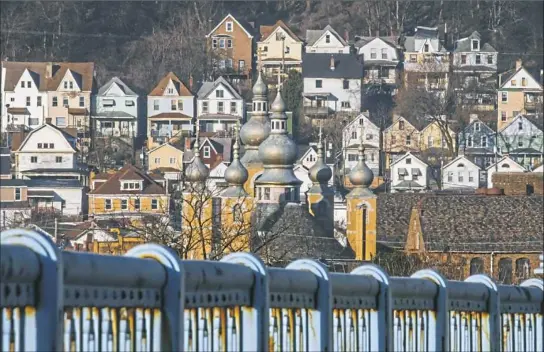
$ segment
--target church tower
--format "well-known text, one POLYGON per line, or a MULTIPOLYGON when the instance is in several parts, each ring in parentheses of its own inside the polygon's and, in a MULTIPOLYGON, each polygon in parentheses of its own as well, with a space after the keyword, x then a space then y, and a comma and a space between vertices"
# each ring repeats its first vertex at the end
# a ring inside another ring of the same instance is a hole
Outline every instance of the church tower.
POLYGON ((293 165, 296 160, 297 154, 297 146, 289 137, 287 133, 287 126, 286 105, 281 94, 281 90, 278 89, 277 95, 271 107, 270 123, 271 129, 270 135, 259 145, 259 159, 262 161, 264 169, 263 173, 256 181, 256 197, 259 204, 299 203, 299 189, 302 182, 295 176, 293 169, 293 165))
POLYGON ((241 162, 247 170, 248 174, 248 178, 244 184, 244 188, 249 195, 253 197, 255 190, 254 183, 256 178, 263 170, 263 164, 259 156, 259 145, 270 135, 270 126, 268 116, 268 97, 267 99, 268 90, 267 86, 263 80, 260 72, 252 90, 253 96, 251 117, 242 127, 240 131, 240 136, 245 148, 245 152, 241 160, 241 162))
POLYGON ((354 187, 346 196, 347 202, 347 238, 350 246, 355 253, 355 260, 371 260, 376 254, 377 216, 377 197, 369 188, 372 183, 374 177, 373 173, 367 165, 365 161, 363 141, 364 131, 363 126, 361 126, 360 143, 358 151, 358 162, 349 175, 350 181, 354 187))
POLYGON ((332 176, 332 171, 328 165, 324 161, 322 137, 322 127, 320 123, 317 162, 309 169, 309 177, 313 184, 306 194, 310 214, 318 221, 327 232, 330 232, 334 231, 334 193, 328 184, 328 183, 332 176))

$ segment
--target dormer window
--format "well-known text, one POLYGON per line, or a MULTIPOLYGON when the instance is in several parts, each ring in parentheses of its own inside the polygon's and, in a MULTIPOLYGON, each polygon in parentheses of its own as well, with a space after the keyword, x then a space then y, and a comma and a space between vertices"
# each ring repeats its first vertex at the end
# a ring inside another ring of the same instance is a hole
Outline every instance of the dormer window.
POLYGON ((142 182, 140 181, 122 181, 122 190, 141 190, 142 188, 142 182))
POLYGON ((330 36, 328 33, 325 37, 325 41, 326 43, 330 43, 331 41, 330 40, 330 36))
POLYGON ((430 50, 429 44, 424 44, 424 52, 429 52, 430 50))
POLYGON ((219 98, 223 98, 224 96, 224 91, 220 89, 216 90, 216 97, 219 98))
POLYGON ((211 148, 209 146, 205 146, 204 148, 203 146, 203 157, 206 158, 210 158, 211 156, 211 148))
POLYGON ((472 40, 472 50, 474 51, 478 51, 480 47, 480 45, 479 40, 472 40))
POLYGON ((228 32, 232 32, 233 30, 233 22, 231 21, 227 21, 226 24, 226 31, 228 32))
POLYGON ((474 126, 475 130, 476 131, 480 131, 481 127, 480 123, 478 121, 477 124, 476 122, 474 126))

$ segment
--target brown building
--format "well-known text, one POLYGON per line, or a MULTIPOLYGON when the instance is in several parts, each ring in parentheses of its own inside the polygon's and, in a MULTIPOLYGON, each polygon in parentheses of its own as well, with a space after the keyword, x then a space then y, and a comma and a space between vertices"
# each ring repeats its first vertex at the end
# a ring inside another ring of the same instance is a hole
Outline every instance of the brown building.
POLYGON ((208 48, 214 64, 214 69, 217 75, 230 76, 233 78, 237 77, 242 79, 250 77, 252 71, 253 57, 253 47, 254 29, 252 25, 241 21, 237 19, 232 15, 228 14, 206 36, 208 48))
POLYGON ((485 273, 503 283, 519 282, 533 275, 533 270, 539 266, 539 256, 542 252, 544 227, 542 216, 544 209, 544 198, 540 196, 507 196, 461 195, 405 194, 380 194, 378 198, 378 231, 377 235, 378 251, 388 249, 399 249, 434 261, 443 273, 458 279, 479 273, 485 273))
MULTIPOLYGON (((225 162, 230 163, 231 159, 232 144, 232 140, 229 138, 203 137, 199 138, 200 153, 200 157, 203 163, 211 170, 224 161, 225 162)), ((185 150, 183 156, 184 163, 190 162, 194 156, 193 148, 195 139, 193 138, 186 140, 185 150)))

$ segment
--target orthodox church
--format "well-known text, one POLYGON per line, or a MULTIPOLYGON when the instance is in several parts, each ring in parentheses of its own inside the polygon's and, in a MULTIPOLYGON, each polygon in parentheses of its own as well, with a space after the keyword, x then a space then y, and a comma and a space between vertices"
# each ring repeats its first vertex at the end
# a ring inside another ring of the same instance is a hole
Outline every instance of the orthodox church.
POLYGON ((376 253, 376 197, 369 188, 374 174, 365 163, 362 140, 359 149, 358 162, 349 175, 353 188, 347 196, 347 245, 342 245, 334 236, 334 193, 328 184, 333 173, 324 160, 322 140, 320 130, 318 148, 318 160, 308 172, 313 185, 306 193, 306 204, 300 202, 300 186, 302 182, 295 176, 293 169, 297 156, 297 144, 288 136, 286 106, 280 89, 270 107, 267 99, 268 89, 260 74, 253 88, 252 111, 249 120, 237 131, 233 147, 233 160, 223 175, 229 186, 218 194, 203 196, 209 171, 200 158, 198 148, 198 128, 193 159, 185 170, 186 187, 183 194, 182 219, 182 236, 194 241, 191 258, 197 259, 212 258, 214 253, 223 253, 235 251, 250 251, 258 253, 266 261, 271 263, 303 258, 342 260, 348 259, 369 260, 376 253), (244 146, 244 154, 240 158, 240 141, 244 146))

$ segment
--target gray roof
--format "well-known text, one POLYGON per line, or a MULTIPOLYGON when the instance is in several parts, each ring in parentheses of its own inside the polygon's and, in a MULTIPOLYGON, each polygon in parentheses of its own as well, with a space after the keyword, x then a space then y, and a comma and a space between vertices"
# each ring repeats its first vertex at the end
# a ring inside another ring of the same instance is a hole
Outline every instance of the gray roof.
POLYGON ((136 117, 124 111, 102 111, 92 116, 95 118, 136 118, 136 117))
POLYGON ((118 84, 123 91, 126 95, 130 95, 137 96, 137 94, 132 90, 119 78, 115 76, 115 77, 111 78, 107 83, 100 87, 98 91, 98 95, 104 95, 104 94, 114 83, 118 84))
MULTIPOLYGON (((470 36, 463 38, 460 39, 455 42, 455 47, 454 52, 471 52, 471 41, 472 39, 476 39, 481 40, 481 38, 480 34, 476 31, 474 31, 470 36)), ((480 42, 480 48, 479 52, 497 52, 490 44, 486 43, 482 45, 480 42)))
POLYGON ((418 183, 414 181, 408 180, 404 180, 402 181, 396 185, 393 185, 394 188, 399 188, 414 189, 418 189, 425 188, 425 186, 418 183))
POLYGON ((307 30, 306 33, 306 44, 309 46, 313 45, 323 34, 324 33, 328 30, 343 44, 341 45, 347 46, 348 44, 338 33, 329 25, 327 25, 324 29, 312 30, 307 30))
MULTIPOLYGON (((301 159, 304 155, 309 149, 312 149, 317 153, 318 150, 317 145, 310 145, 298 144, 297 147, 297 161, 299 164, 302 160, 301 159)), ((324 149, 323 154, 325 158, 325 163, 328 164, 333 164, 335 161, 335 159, 332 152, 330 157, 327 157, 325 150, 324 149)))
POLYGON ((16 179, 2 179, 4 180, 0 180, 0 186, 3 187, 17 187, 26 186, 26 183, 24 183, 28 180, 16 179))
POLYGON ((243 99, 239 93, 226 79, 222 77, 217 78, 214 82, 204 82, 198 91, 197 96, 199 99, 203 99, 207 97, 210 93, 214 89, 222 83, 230 92, 236 99, 243 99))
POLYGON ((0 208, 5 209, 20 209, 29 208, 30 206, 28 202, 29 201, 23 201, 7 202, 3 201, 1 202, 0 203, 0 208))
POLYGON ((426 39, 435 39, 439 38, 439 32, 438 27, 431 27, 417 26, 415 30, 415 32, 414 37, 426 39))
POLYGON ((363 75, 363 64, 359 61, 355 55, 349 54, 308 53, 304 53, 303 58, 302 73, 304 78, 336 78, 340 79, 344 78, 349 79, 362 79, 363 75), (331 57, 333 57, 335 62, 335 69, 331 71, 330 67, 331 57))
POLYGON ((78 188, 83 187, 79 180, 75 179, 63 179, 35 178, 37 179, 23 180, 29 188, 33 188, 33 187, 37 188, 41 187, 62 188, 62 187, 69 188, 78 188))
POLYGON ((375 39, 378 38, 382 40, 387 44, 396 49, 397 49, 398 45, 398 41, 399 37, 395 36, 382 36, 378 37, 362 36, 356 36, 356 41, 353 45, 357 48, 361 48, 375 39))

